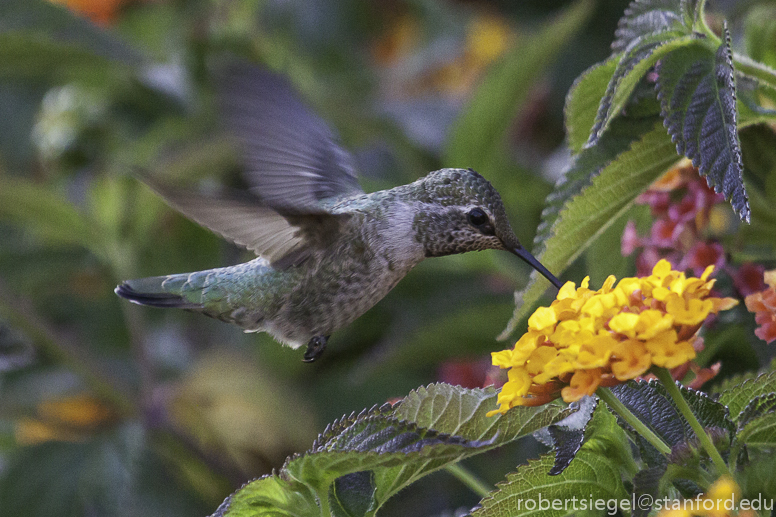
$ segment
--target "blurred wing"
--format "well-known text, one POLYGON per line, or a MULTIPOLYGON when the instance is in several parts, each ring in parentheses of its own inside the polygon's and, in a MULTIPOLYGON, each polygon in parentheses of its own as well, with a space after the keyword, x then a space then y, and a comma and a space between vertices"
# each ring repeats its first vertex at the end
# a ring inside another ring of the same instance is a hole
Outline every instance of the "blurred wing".
POLYGON ((285 78, 258 67, 245 64, 232 64, 221 77, 219 90, 225 120, 229 130, 239 139, 247 166, 246 178, 252 192, 267 205, 285 213, 295 214, 320 212, 320 200, 341 198, 364 193, 357 181, 350 155, 338 145, 333 134, 326 124, 301 102, 285 78))
POLYGON ((171 206, 189 218, 229 240, 253 251, 258 255, 266 259, 276 268, 280 269, 302 263, 315 248, 327 245, 328 240, 322 230, 326 227, 329 231, 328 235, 334 235, 339 227, 342 216, 326 215, 315 215, 292 217, 292 222, 254 198, 222 195, 207 195, 191 190, 175 189, 160 184, 146 176, 141 179, 147 184, 171 206))

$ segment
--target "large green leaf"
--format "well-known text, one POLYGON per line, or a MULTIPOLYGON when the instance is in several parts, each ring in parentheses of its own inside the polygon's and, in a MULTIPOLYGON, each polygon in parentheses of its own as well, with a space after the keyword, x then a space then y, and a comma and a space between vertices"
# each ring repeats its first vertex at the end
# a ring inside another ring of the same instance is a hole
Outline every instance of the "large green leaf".
POLYGON ((612 46, 617 64, 604 94, 601 99, 595 123, 590 134, 589 142, 594 145, 609 126, 614 117, 620 114, 628 102, 634 89, 646 74, 663 56, 696 40, 706 36, 694 28, 699 23, 704 28, 702 17, 703 1, 663 0, 656 1, 634 0, 630 5, 620 20, 615 39, 612 46))
POLYGON ((704 43, 697 43, 675 50, 662 59, 658 68, 658 89, 664 121, 679 153, 690 157, 711 186, 730 200, 734 209, 745 222, 750 220, 750 211, 743 181, 743 168, 737 123, 735 84, 729 36, 726 29, 726 39, 715 52, 704 43))
POLYGON ((618 60, 615 56, 605 61, 597 64, 584 72, 577 78, 567 94, 564 111, 565 123, 568 144, 573 153, 580 152, 588 140, 595 122, 600 102, 606 92, 610 80, 618 64, 618 60))
POLYGON ((503 59, 492 67, 464 111, 458 118, 452 129, 445 149, 443 162, 449 166, 458 167, 470 167, 486 174, 493 157, 501 153, 505 136, 516 114, 529 96, 531 86, 553 61, 555 57, 579 30, 592 11, 593 3, 588 0, 579 0, 534 35, 520 39, 503 59))
MULTIPOLYGON (((641 119, 618 117, 596 145, 584 149, 577 157, 561 183, 549 198, 535 242, 534 253, 550 271, 561 272, 588 247, 590 243, 625 211, 641 192, 677 161, 674 147, 665 131, 654 116, 641 119)), ((533 273, 525 290, 516 293, 516 300, 521 300, 501 338, 506 339, 548 286, 533 273)))
POLYGON ((470 440, 489 440, 496 437, 499 445, 533 432, 559 420, 561 415, 566 415, 571 411, 557 406, 544 406, 540 408, 519 407, 513 408, 505 415, 486 416, 487 412, 497 408, 495 404, 497 392, 491 389, 471 389, 443 384, 434 384, 427 387, 421 387, 407 395, 394 410, 395 417, 416 423, 420 426, 432 428, 440 432, 460 436, 470 440))
POLYGON ((686 35, 680 32, 665 33, 659 32, 639 39, 636 44, 626 49, 619 60, 600 103, 598 112, 589 139, 589 144, 593 145, 598 142, 601 136, 607 129, 615 117, 621 114, 637 85, 651 68, 664 56, 693 42, 698 37, 692 34, 686 35))
POLYGON ((290 458, 279 473, 249 483, 228 499, 214 515, 328 515, 327 508, 332 508, 336 515, 352 514, 371 515, 391 496, 417 479, 448 464, 514 440, 564 418, 570 411, 559 406, 549 405, 539 408, 516 408, 506 414, 487 418, 486 413, 496 408, 496 391, 492 389, 474 390, 443 384, 436 384, 411 392, 398 406, 374 409, 336 421, 327 428, 307 453, 290 458))
POLYGON ((554 462, 553 454, 549 454, 520 467, 516 472, 507 476, 507 480, 486 498, 481 501, 480 507, 471 513, 471 517, 517 517, 525 515, 555 517, 562 515, 576 515, 585 510, 593 510, 587 505, 594 500, 611 501, 628 497, 623 485, 618 465, 604 454, 592 448, 583 447, 569 467, 561 475, 553 476, 547 474, 554 462))

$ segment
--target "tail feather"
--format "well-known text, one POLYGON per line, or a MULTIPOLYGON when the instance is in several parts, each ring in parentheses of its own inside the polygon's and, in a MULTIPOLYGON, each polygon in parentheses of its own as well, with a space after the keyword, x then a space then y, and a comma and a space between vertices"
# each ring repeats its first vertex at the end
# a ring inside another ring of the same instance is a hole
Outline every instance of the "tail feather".
POLYGON ((125 281, 115 288, 115 294, 137 304, 162 308, 177 308, 195 311, 217 319, 235 324, 247 330, 262 330, 265 317, 263 310, 264 304, 268 303, 262 294, 265 288, 264 277, 271 269, 263 259, 255 259, 251 262, 226 267, 188 273, 142 278, 125 281))
POLYGON ((189 301, 179 294, 167 291, 163 286, 163 282, 169 277, 153 277, 134 280, 126 281, 116 287, 114 291, 117 295, 130 301, 137 304, 155 307, 166 308, 178 308, 194 310, 201 310, 203 305, 189 301))

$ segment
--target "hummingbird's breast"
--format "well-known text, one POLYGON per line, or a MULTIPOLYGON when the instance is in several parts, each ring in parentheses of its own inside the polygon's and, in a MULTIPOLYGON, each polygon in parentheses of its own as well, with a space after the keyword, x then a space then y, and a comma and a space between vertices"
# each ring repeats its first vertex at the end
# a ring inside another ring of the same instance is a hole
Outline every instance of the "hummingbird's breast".
POLYGON ((381 300, 425 256, 422 245, 415 239, 412 227, 413 207, 401 202, 393 202, 377 208, 366 207, 351 211, 352 216, 343 228, 340 236, 328 248, 304 265, 306 272, 286 303, 281 317, 275 319, 275 323, 287 328, 279 329, 289 337, 289 341, 304 342, 317 335, 328 335, 348 325, 381 300))

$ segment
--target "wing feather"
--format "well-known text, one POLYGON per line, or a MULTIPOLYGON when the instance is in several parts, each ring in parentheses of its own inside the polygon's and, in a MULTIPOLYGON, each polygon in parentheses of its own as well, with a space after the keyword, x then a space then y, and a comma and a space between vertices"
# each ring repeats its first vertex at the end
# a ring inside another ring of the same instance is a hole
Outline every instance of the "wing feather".
POLYGON ((267 205, 285 214, 319 213, 321 200, 343 198, 364 193, 357 181, 350 155, 338 145, 334 135, 325 122, 308 109, 300 100, 287 80, 262 68, 242 63, 231 63, 220 77, 220 95, 226 126, 237 138, 243 151, 247 167, 246 176, 251 191, 267 205))
POLYGON ((308 257, 315 243, 305 238, 305 233, 300 225, 295 225, 271 208, 261 204, 259 200, 234 196, 206 194, 191 190, 172 188, 144 176, 143 182, 147 184, 171 206, 187 217, 238 245, 246 247, 275 265, 280 264, 284 267, 301 263, 308 257))

